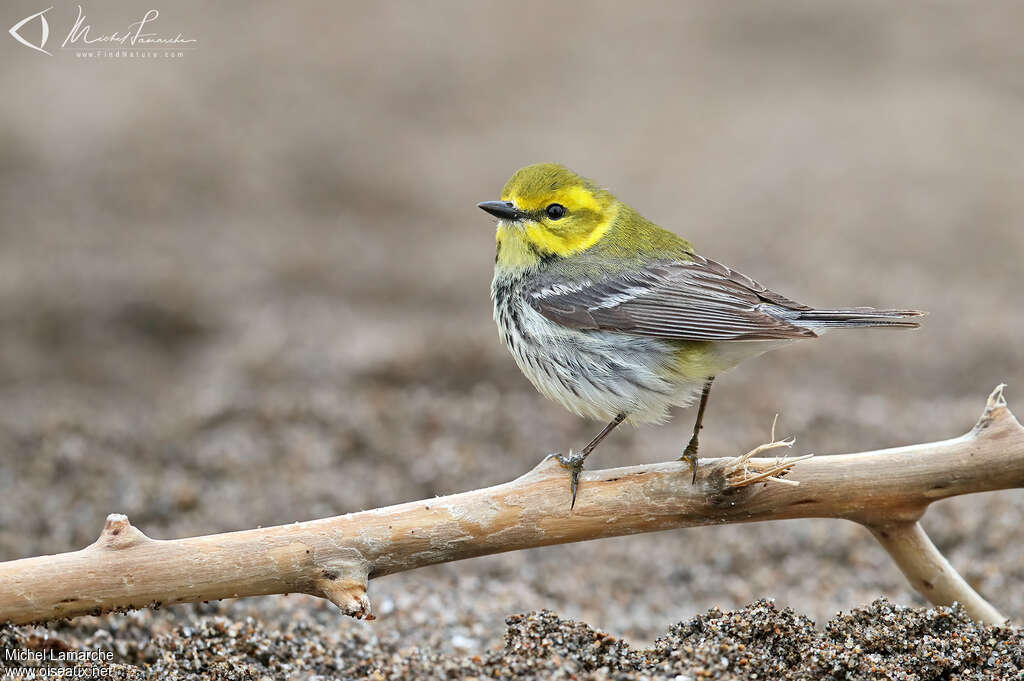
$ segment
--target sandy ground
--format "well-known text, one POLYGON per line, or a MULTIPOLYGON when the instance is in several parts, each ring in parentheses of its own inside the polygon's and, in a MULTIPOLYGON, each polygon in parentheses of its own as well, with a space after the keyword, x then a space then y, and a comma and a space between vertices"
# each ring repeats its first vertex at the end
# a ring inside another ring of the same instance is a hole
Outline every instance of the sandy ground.
POLYGON ((116 629, 76 627, 71 644, 63 631, 32 632, 25 629, 0 630, 0 645, 56 657, 71 651, 111 651, 117 662, 79 663, 78 669, 106 669, 118 678, 141 679, 147 676, 168 679, 362 678, 401 681, 408 679, 536 679, 543 680, 670 679, 674 681, 698 679, 872 679, 1019 679, 1024 659, 1024 645, 1018 628, 979 626, 957 607, 925 610, 902 607, 882 599, 833 618, 820 630, 807 618, 763 599, 737 611, 714 610, 675 625, 642 650, 606 633, 545 610, 507 617, 504 645, 477 655, 447 654, 430 647, 403 649, 399 640, 380 637, 376 631, 320 628, 305 618, 269 629, 259 619, 196 615, 168 632, 153 636, 154 618, 143 614, 118 623, 116 629))
MULTIPOLYGON (((907 7, 878 3, 475 3, 210 6, 193 2, 160 8, 163 30, 198 35, 198 47, 179 60, 79 59, 66 50, 48 58, 2 37, 0 84, 7 93, 0 117, 0 482, 0 560, 76 549, 94 541, 108 512, 123 512, 150 537, 172 538, 315 518, 494 484, 523 473, 548 452, 580 446, 601 426, 575 418, 534 393, 496 337, 488 297, 494 225, 474 204, 495 197, 515 167, 555 159, 598 179, 651 218, 685 235, 702 251, 807 304, 907 306, 932 311, 921 332, 839 334, 767 355, 716 384, 701 445, 707 455, 736 454, 765 439, 774 414, 802 452, 842 452, 946 438, 968 430, 995 384, 1007 381, 1010 404, 1024 414, 1024 318, 1020 304, 1024 252, 1024 49, 1018 35, 1024 13, 1018 5, 907 7)), ((308 596, 272 597, 81 620, 48 631, 69 646, 109 644, 124 664, 159 663, 165 676, 186 678, 220 659, 198 643, 234 630, 260 641, 292 640, 333 652, 332 665, 309 666, 328 677, 397 676, 391 664, 471 666, 453 675, 494 675, 503 658, 531 665, 532 618, 505 618, 545 608, 586 625, 539 616, 537 627, 587 639, 590 626, 626 643, 606 673, 560 646, 558 670, 623 678, 683 674, 714 666, 715 637, 696 637, 692 629, 743 607, 743 622, 785 621, 806 678, 831 678, 803 652, 833 645, 889 612, 874 599, 923 606, 874 540, 858 526, 822 520, 687 530, 494 556, 389 577, 370 584, 378 621, 352 622, 308 596), (175 651, 182 637, 198 642, 186 656, 175 651)), ((1019 623, 1024 616, 1024 491, 1011 491, 941 502, 924 517, 925 528, 967 580, 1019 623)), ((675 458, 685 443, 693 414, 683 412, 668 426, 616 432, 589 462, 594 468, 675 458)), ((982 633, 958 615, 898 610, 914 641, 940 630, 1014 646, 1020 668, 1020 632, 982 633)), ((233 645, 252 676, 288 677, 271 659, 299 658, 233 645)), ((136 21, 137 6, 108 2, 86 10, 97 29, 136 21)), ((48 15, 56 37, 74 20, 75 3, 58 3, 48 15)), ((41 8, 20 0, 3 6, 5 27, 41 8)), ((8 642, 48 635, 43 629, 5 631, 8 642)), ((913 653, 884 643, 888 663, 913 653)))

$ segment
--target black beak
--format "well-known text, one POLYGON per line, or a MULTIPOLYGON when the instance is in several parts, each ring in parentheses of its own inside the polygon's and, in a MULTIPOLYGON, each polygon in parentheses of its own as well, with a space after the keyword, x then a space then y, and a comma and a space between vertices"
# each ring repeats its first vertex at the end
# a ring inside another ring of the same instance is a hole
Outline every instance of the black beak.
POLYGON ((522 220, 528 215, 517 209, 511 201, 487 201, 478 204, 478 207, 490 214, 500 219, 514 221, 522 220))

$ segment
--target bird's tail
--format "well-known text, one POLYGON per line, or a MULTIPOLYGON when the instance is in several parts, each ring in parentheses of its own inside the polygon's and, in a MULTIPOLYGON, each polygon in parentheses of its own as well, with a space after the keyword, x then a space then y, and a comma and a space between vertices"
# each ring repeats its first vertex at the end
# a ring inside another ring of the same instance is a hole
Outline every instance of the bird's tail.
POLYGON ((799 310, 795 316, 794 322, 812 329, 876 327, 911 328, 918 328, 921 324, 911 318, 925 316, 927 312, 916 310, 883 310, 867 307, 855 308, 799 310))

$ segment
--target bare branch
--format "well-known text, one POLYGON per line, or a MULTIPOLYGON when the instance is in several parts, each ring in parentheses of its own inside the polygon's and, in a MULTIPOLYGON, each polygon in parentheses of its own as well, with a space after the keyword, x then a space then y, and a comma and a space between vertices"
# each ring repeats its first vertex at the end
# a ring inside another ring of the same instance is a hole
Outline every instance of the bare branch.
POLYGON ((502 485, 439 498, 290 525, 167 541, 149 539, 120 515, 111 515, 97 542, 80 551, 0 563, 0 620, 23 623, 122 609, 234 597, 303 592, 328 598, 347 614, 368 618, 367 579, 428 565, 506 551, 613 536, 693 526, 810 517, 846 518, 870 528, 920 592, 936 605, 960 600, 975 619, 1000 623, 1004 618, 967 585, 932 545, 916 522, 931 502, 958 495, 1024 486, 1024 430, 1007 408, 999 386, 989 399, 985 412, 971 432, 955 439, 857 454, 819 456, 803 461, 741 458, 702 460, 696 484, 691 485, 689 468, 681 461, 583 473, 576 511, 569 511, 568 475, 550 456, 522 477, 502 485), (765 473, 796 485, 755 479, 765 473))
POLYGON ((915 589, 935 604, 950 604, 955 601, 961 602, 972 617, 988 623, 1000 624, 1007 619, 967 584, 930 540, 919 523, 913 522, 881 527, 869 527, 872 533, 889 553, 915 589))

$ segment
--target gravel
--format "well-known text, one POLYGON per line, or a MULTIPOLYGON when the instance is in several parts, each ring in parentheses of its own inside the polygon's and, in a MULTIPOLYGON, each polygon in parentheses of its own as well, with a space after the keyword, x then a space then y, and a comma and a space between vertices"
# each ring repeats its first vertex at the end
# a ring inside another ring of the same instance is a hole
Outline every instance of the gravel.
POLYGON ((0 631, 0 648, 40 650, 105 650, 114 653, 113 661, 103 666, 116 678, 208 679, 241 680, 271 678, 364 679, 401 681, 420 678, 578 680, 792 679, 796 680, 867 679, 914 681, 945 679, 1024 679, 1024 632, 1017 628, 984 626, 972 621, 959 606, 928 609, 901 607, 881 598, 866 607, 837 615, 818 630, 807 617, 763 599, 735 611, 714 610, 674 625, 649 648, 639 648, 589 626, 546 610, 507 617, 504 646, 471 656, 438 653, 430 648, 401 646, 398 641, 378 637, 370 630, 345 627, 340 631, 301 620, 276 629, 250 617, 241 620, 197 614, 165 633, 149 639, 151 618, 142 615, 112 630, 100 629, 85 635, 73 627, 9 628, 0 631))

